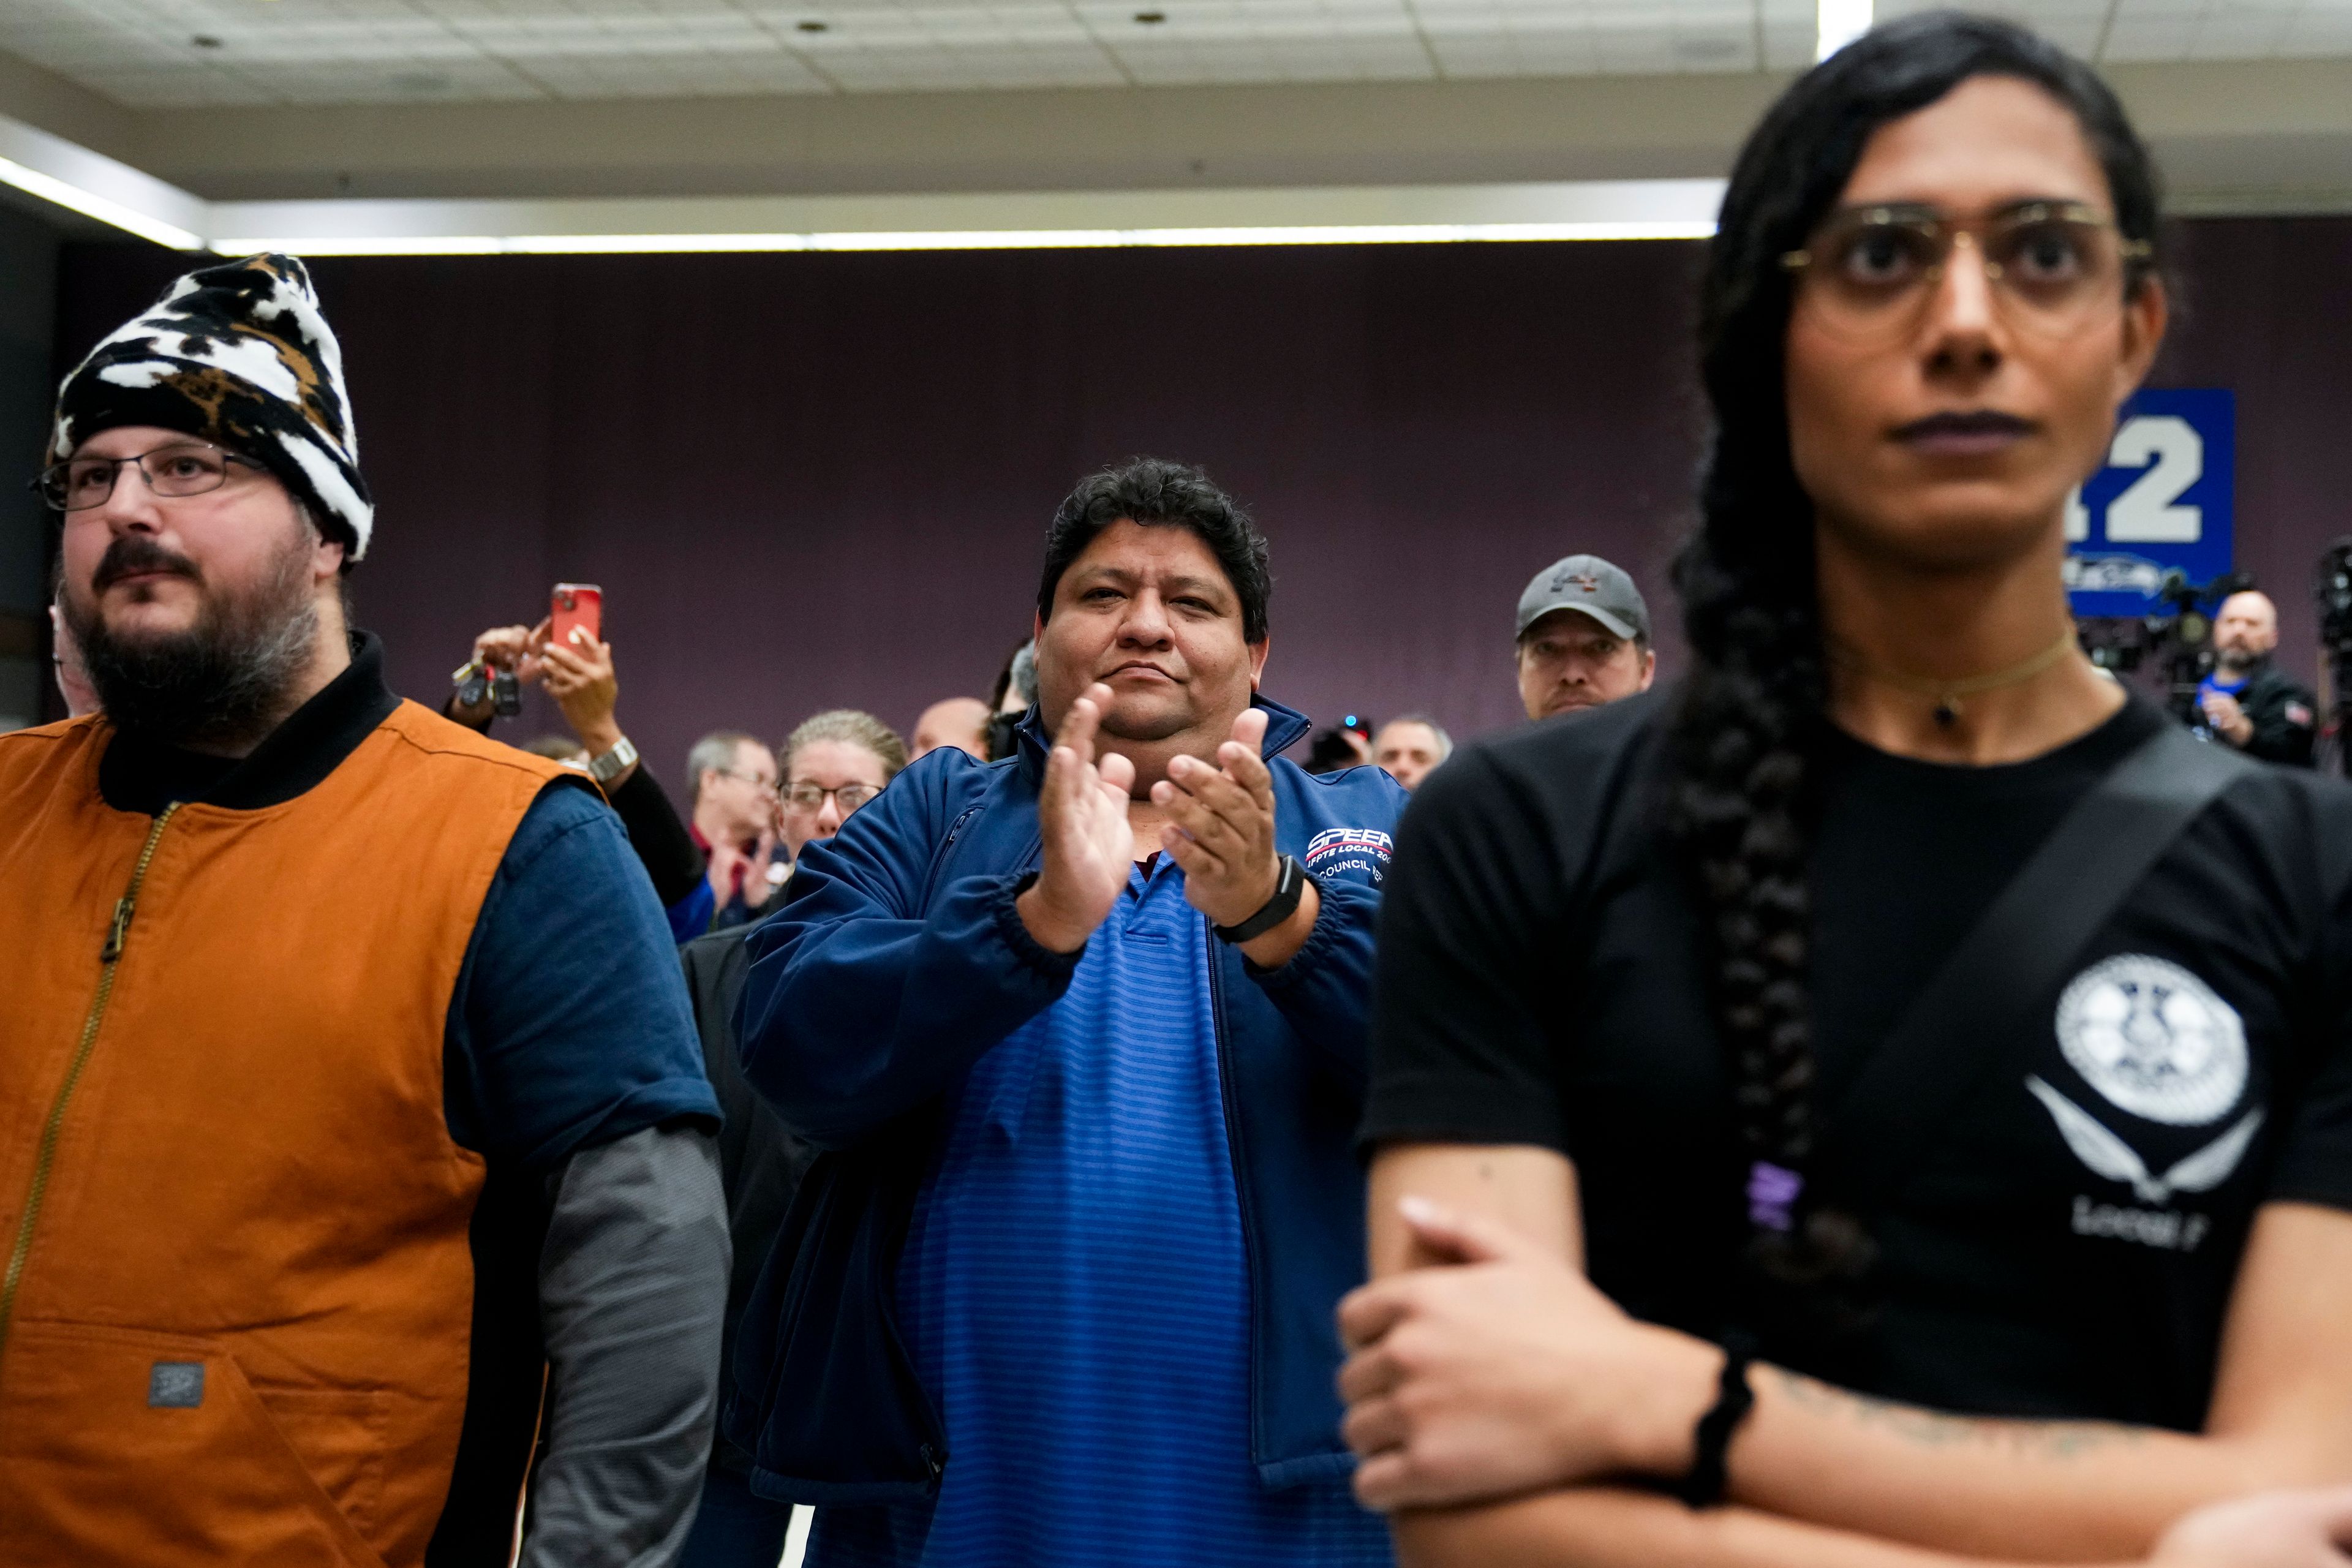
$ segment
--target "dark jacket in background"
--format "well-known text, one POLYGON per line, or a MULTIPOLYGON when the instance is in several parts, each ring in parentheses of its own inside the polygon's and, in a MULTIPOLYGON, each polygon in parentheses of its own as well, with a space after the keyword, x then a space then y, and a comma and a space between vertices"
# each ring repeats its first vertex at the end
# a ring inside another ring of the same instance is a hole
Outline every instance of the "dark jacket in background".
POLYGON ((666 910, 688 897, 704 878, 707 861, 688 827, 648 768, 641 762, 627 778, 606 793, 652 882, 657 898, 666 910))
POLYGON ((2253 727, 2252 736, 2241 750, 2247 755, 2288 765, 2311 767, 2317 726, 2316 697, 2265 659, 2249 672, 2247 683, 2234 695, 2253 727))
MULTIPOLYGON (((738 1060, 733 1020, 750 961, 742 931, 722 931, 687 942, 679 952, 700 1038, 704 1065, 725 1116, 719 1145, 733 1253, 720 1358, 722 1389, 730 1386, 740 1319, 814 1149, 789 1132, 776 1113, 743 1078, 738 1060)), ((749 1475, 752 1456, 721 1436, 713 1443, 712 1464, 740 1475, 749 1475)))
MULTIPOLYGON (((641 762, 625 781, 602 790, 620 821, 666 911, 688 898, 704 877, 708 860, 648 767, 641 762)), ((480 735, 488 736, 495 717, 486 713, 477 718, 456 710, 454 692, 438 710, 444 717, 480 735)))

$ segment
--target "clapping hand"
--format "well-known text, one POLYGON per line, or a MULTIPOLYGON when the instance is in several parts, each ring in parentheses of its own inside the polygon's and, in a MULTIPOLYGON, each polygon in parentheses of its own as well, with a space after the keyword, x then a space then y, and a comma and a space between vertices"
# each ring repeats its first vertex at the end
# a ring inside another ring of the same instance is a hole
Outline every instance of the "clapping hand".
POLYGON ((1271 773, 1261 755, 1268 715, 1253 707, 1236 718, 1230 740, 1219 745, 1215 764, 1181 754, 1171 761, 1167 779, 1151 786, 1151 800, 1168 814, 1160 832, 1160 845, 1185 872, 1187 900, 1218 926, 1234 926, 1246 921, 1273 898, 1279 877, 1271 773))
POLYGON ((1031 935, 1050 952, 1076 952, 1113 909, 1128 882, 1133 864, 1133 837, 1128 816, 1135 772, 1131 760, 1114 752, 1097 757, 1095 741, 1112 694, 1107 684, 1096 683, 1072 704, 1047 760, 1038 808, 1044 858, 1039 877, 1019 898, 1015 907, 1031 935))
POLYGON ((781 847, 776 828, 772 825, 761 833, 750 850, 740 892, 748 908, 761 909, 776 889, 772 871, 776 853, 781 847))
POLYGON ((712 890, 716 910, 724 910, 739 891, 745 893, 749 903, 754 871, 764 875, 764 865, 758 863, 756 856, 740 845, 722 838, 712 841, 707 857, 706 879, 712 890))

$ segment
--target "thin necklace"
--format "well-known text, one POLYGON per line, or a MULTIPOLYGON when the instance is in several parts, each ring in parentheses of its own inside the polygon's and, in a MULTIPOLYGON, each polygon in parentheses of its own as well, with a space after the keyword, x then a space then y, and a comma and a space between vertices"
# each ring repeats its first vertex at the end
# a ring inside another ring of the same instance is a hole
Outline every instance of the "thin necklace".
POLYGON ((1934 700, 1933 718, 1939 726, 1949 727, 1961 715, 1961 699, 2020 683, 2057 665, 2077 643, 2077 634, 2071 625, 2052 646, 2023 662, 1991 673, 1948 680, 1918 676, 1879 664, 1852 647, 1833 639, 1824 639, 1830 657, 1870 679, 1934 700))

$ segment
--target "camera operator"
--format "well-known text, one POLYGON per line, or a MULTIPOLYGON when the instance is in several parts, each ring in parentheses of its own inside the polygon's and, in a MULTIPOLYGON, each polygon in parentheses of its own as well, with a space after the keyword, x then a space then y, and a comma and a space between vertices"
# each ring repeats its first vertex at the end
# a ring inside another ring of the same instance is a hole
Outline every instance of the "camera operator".
POLYGON ((2217 740, 2263 760, 2294 766, 2312 766, 2316 723, 2316 699, 2275 667, 2270 659, 2278 641, 2277 608, 2261 592, 2247 590, 2226 598, 2214 623, 2215 669, 2200 683, 2190 728, 2207 738, 2217 740))

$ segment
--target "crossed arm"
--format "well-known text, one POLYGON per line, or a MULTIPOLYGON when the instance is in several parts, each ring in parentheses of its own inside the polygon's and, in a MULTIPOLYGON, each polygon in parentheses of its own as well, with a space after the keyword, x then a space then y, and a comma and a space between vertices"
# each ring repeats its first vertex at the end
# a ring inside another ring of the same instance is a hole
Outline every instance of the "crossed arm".
POLYGON ((1923 1568, 1963 1563, 2095 1563, 2140 1558, 2172 1520, 2200 1504, 2263 1489, 2352 1480, 2352 1215, 2312 1205, 2273 1203, 2259 1215, 2235 1287, 2207 1430, 2195 1436, 2114 1424, 1961 1418, 1858 1395, 1770 1365, 1753 1372, 1757 1405, 1730 1447, 1730 1504, 1701 1513, 1622 1483, 1626 1477, 1677 1478, 1690 1465, 1692 1428, 1713 1400, 1723 1358, 1706 1342, 1626 1318, 1583 1278, 1572 1166, 1543 1148, 1412 1145, 1385 1149, 1372 1166, 1372 1283, 1342 1303, 1341 1329, 1356 1352, 1342 1375, 1349 1441, 1365 1458, 1357 1486, 1367 1502, 1391 1510, 1406 1568, 1496 1563, 1616 1568, 1923 1568))

